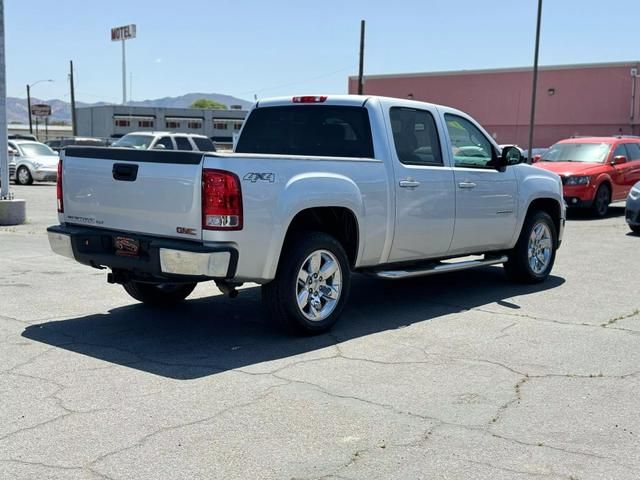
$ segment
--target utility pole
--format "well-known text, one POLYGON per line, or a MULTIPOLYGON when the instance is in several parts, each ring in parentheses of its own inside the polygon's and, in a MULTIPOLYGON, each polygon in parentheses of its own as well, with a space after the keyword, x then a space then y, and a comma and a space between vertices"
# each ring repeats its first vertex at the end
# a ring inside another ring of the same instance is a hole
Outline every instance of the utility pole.
POLYGON ((31 135, 33 132, 32 124, 31 107, 30 89, 30 85, 28 84, 26 85, 27 95, 27 103, 29 123, 29 131, 31 135))
POLYGON ((537 19, 533 69, 532 92, 531 109, 529 129, 528 148, 528 163, 531 163, 533 158, 532 152, 533 148, 533 140, 535 120, 535 111, 537 87, 538 65, 540 34, 542 7, 542 0, 538 0, 538 4, 537 19))
POLYGON ((72 129, 72 135, 77 137, 77 127, 76 110, 75 97, 74 76, 73 61, 70 61, 70 91, 71 107, 72 129))
POLYGON ((359 64, 358 87, 358 94, 361 95, 363 94, 363 77, 364 55, 365 28, 365 20, 361 20, 360 39, 360 45, 359 64))

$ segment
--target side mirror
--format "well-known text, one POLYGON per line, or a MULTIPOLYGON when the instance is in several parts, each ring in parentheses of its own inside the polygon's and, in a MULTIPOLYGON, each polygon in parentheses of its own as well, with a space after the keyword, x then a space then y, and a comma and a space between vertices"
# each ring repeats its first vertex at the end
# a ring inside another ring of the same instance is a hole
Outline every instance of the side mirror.
POLYGON ((17 150, 10 148, 8 150, 8 155, 11 156, 18 156, 18 154, 17 150))
POLYGON ((160 143, 153 146, 153 149, 162 150, 166 149, 166 146, 164 144, 160 144, 160 143))
POLYGON ((532 163, 536 163, 540 161, 541 159, 541 155, 537 154, 538 155, 534 155, 532 159, 532 163))
POLYGON ((612 159, 611 164, 613 166, 626 163, 627 161, 627 157, 623 155, 619 155, 621 156, 616 156, 612 159))
POLYGON ((514 146, 505 146, 502 150, 499 161, 500 167, 505 167, 509 165, 515 165, 521 163, 523 158, 520 149, 514 146))

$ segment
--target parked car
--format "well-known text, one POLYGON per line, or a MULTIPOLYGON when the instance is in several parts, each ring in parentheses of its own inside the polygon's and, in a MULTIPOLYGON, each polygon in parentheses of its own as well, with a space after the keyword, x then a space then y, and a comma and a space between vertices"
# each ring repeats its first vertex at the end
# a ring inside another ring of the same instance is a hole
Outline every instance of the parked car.
POLYGON ((211 151, 216 151, 214 144, 209 138, 203 135, 163 132, 133 132, 123 136, 112 144, 112 147, 117 147, 132 148, 144 150, 150 149, 163 150, 175 150, 200 151, 204 152, 211 151))
POLYGON ((634 185, 630 191, 626 201, 625 216, 627 222, 631 230, 635 233, 640 234, 640 181, 634 185))
POLYGON ((527 161, 531 160, 532 163, 534 163, 540 160, 540 159, 548 149, 549 148, 532 148, 532 154, 531 159, 528 152, 528 149, 524 149, 522 152, 523 157, 527 161))
POLYGON ((8 139, 13 140, 19 140, 17 139, 25 140, 38 141, 35 135, 31 134, 8 134, 8 139))
POLYGON ((15 172, 12 177, 18 185, 29 185, 36 181, 56 181, 57 177, 57 170, 59 155, 45 144, 28 140, 9 140, 8 145, 14 152, 13 159, 15 163, 15 172))
POLYGON ((502 148, 467 114, 451 108, 409 100, 367 96, 302 96, 259 101, 247 118, 234 154, 227 154, 68 147, 62 155, 58 194, 60 224, 47 229, 52 250, 87 265, 112 269, 107 281, 121 284, 134 299, 153 305, 174 304, 186 298, 198 282, 214 279, 221 290, 232 297, 243 282, 261 283, 264 301, 272 317, 287 329, 307 334, 325 331, 336 322, 347 300, 352 271, 394 280, 503 263, 510 279, 531 283, 544 281, 551 271, 563 235, 565 212, 560 177, 523 163, 517 148, 502 148))
POLYGON ((535 164, 540 168, 560 174, 563 182, 563 194, 569 208, 590 208, 597 217, 606 216, 610 202, 625 200, 635 182, 640 181, 640 137, 580 137, 563 140, 550 147, 535 164))
POLYGON ((55 151, 59 152, 61 149, 71 145, 92 146, 103 147, 108 146, 107 142, 103 139, 90 137, 69 137, 65 138, 50 140, 44 143, 55 151))

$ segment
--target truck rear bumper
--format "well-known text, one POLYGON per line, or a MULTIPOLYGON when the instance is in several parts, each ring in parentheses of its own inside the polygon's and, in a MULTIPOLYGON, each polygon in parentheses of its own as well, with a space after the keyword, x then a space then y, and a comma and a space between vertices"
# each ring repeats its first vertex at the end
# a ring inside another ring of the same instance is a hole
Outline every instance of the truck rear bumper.
POLYGON ((125 272, 131 278, 143 280, 201 281, 213 279, 228 279, 234 277, 237 264, 238 254, 236 249, 228 245, 208 246, 186 241, 140 235, 124 232, 87 227, 64 225, 58 225, 47 228, 50 246, 53 252, 74 259, 83 264, 98 268, 108 267, 115 271, 125 272), (139 253, 135 256, 118 254, 114 246, 114 238, 124 236, 139 242, 139 253))

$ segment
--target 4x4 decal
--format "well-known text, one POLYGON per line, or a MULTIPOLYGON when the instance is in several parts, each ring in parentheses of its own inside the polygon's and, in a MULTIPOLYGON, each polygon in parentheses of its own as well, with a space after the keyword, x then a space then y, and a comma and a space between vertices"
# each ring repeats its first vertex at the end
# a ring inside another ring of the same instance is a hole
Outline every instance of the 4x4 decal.
POLYGON ((244 181, 249 181, 255 183, 258 181, 264 181, 272 183, 276 182, 275 181, 275 174, 270 172, 261 172, 263 173, 255 172, 248 172, 243 178, 244 181))

